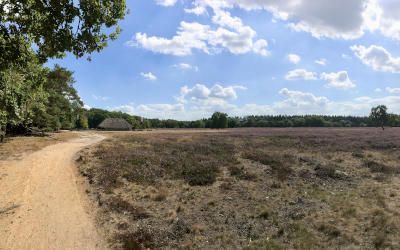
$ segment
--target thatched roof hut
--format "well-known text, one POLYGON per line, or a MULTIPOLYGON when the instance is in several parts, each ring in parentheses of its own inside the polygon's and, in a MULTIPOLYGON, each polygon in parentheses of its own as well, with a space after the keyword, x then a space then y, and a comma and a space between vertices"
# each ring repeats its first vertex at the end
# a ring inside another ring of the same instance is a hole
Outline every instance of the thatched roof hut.
POLYGON ((128 123, 125 119, 119 118, 106 118, 105 120, 98 125, 98 129, 104 130, 117 131, 131 131, 132 129, 132 125, 128 123))

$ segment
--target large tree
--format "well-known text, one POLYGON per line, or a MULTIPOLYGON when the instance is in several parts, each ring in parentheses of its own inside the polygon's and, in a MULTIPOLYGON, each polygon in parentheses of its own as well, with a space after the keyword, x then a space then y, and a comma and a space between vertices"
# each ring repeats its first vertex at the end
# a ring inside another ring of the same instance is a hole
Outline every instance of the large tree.
POLYGON ((126 4, 125 0, 0 0, 0 69, 6 69, 15 64, 24 65, 28 60, 29 51, 32 46, 35 50, 35 53, 41 62, 45 62, 47 58, 62 57, 65 52, 70 52, 79 57, 101 50, 107 46, 107 42, 116 38, 120 30, 116 23, 124 17, 126 9, 126 4))
POLYGON ((384 126, 385 126, 387 122, 389 117, 387 111, 387 107, 384 105, 380 105, 375 107, 374 107, 371 109, 370 118, 375 125, 376 126, 380 126, 384 131, 384 126))

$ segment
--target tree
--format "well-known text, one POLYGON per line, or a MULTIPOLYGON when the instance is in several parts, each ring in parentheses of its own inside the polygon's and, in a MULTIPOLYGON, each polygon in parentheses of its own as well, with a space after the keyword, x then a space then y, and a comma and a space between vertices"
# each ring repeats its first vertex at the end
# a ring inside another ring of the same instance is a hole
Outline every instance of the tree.
POLYGON ((54 69, 48 72, 46 81, 44 86, 49 95, 47 107, 44 120, 48 122, 42 126, 50 128, 52 130, 59 130, 60 128, 69 129, 74 128, 79 114, 82 110, 83 103, 73 85, 75 81, 73 77, 73 72, 56 65, 54 69))
POLYGON ((79 117, 78 122, 77 120, 78 125, 77 123, 77 128, 84 129, 88 129, 89 127, 88 123, 88 119, 86 115, 82 114, 80 114, 79 117))
POLYGON ((228 118, 227 114, 219 112, 214 112, 211 118, 211 126, 212 128, 216 128, 220 129, 227 128, 228 126, 228 118))
POLYGON ((97 51, 98 52, 107 46, 107 41, 116 39, 121 30, 117 25, 118 21, 124 18, 126 9, 126 0, 78 0, 41 1, 1 0, 0 5, 0 69, 5 69, 13 65, 25 65, 32 44, 35 49, 36 54, 41 62, 45 62, 47 58, 63 57, 65 52, 70 52, 76 56, 80 57, 97 51))
POLYGON ((30 62, 25 68, 15 67, 0 71, 0 131, 6 132, 8 126, 11 129, 18 127, 26 128, 26 127, 34 122, 35 113, 46 110, 45 103, 48 96, 43 87, 43 83, 45 79, 46 70, 42 67, 34 62, 30 62))
POLYGON ((380 126, 384 131, 384 127, 388 120, 388 118, 387 107, 384 105, 380 105, 375 107, 374 107, 371 109, 370 118, 374 125, 376 126, 380 126))

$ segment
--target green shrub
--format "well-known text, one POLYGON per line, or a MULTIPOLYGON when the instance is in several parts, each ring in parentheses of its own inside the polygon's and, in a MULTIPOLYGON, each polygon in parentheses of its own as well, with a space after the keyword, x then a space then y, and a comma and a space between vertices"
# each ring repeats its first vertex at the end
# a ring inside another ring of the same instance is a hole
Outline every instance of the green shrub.
POLYGON ((217 175, 219 171, 218 167, 213 165, 208 165, 199 163, 195 163, 193 162, 190 164, 184 164, 183 168, 182 175, 184 179, 189 185, 196 186, 200 186, 213 184, 215 182, 217 175))

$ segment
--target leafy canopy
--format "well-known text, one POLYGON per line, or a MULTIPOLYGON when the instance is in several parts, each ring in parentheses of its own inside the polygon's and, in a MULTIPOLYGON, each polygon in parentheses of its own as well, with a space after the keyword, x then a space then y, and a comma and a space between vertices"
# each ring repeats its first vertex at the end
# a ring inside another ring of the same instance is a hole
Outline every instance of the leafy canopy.
POLYGON ((384 125, 387 123, 389 116, 387 112, 387 107, 384 105, 380 105, 375 107, 374 107, 371 109, 370 118, 376 126, 381 126, 383 130, 384 129, 384 125))
POLYGON ((116 39, 121 30, 117 24, 118 21, 124 18, 126 8, 126 4, 125 0, 0 0, 0 64, 2 68, 7 68, 13 64, 24 65, 30 52, 30 48, 33 47, 41 62, 45 62, 47 58, 62 57, 65 52, 70 52, 79 57, 101 50, 106 47, 108 41, 116 39))

